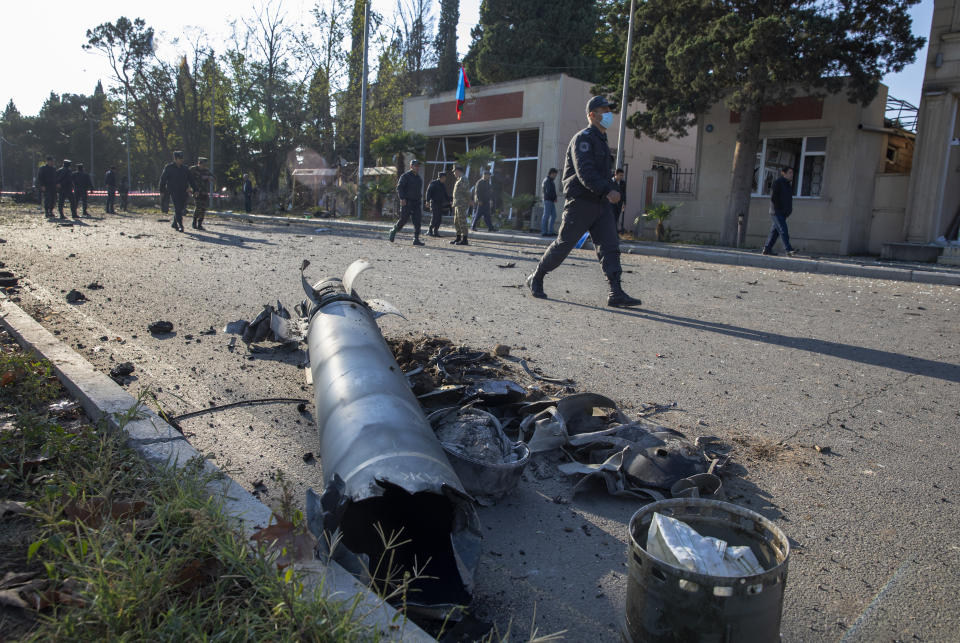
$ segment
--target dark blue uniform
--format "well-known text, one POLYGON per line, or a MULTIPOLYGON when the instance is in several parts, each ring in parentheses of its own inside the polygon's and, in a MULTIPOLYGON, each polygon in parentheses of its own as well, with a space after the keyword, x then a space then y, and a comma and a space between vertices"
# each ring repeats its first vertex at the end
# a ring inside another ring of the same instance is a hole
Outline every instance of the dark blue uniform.
POLYGON ((781 176, 772 183, 770 212, 772 223, 768 238, 764 246, 764 253, 770 254, 778 238, 782 239, 785 251, 789 253, 793 252, 789 236, 789 232, 786 219, 792 212, 792 206, 793 188, 791 183, 785 176, 781 176))
POLYGON ((175 211, 172 227, 182 232, 183 228, 182 218, 186 210, 187 196, 187 188, 198 189, 194 178, 186 166, 172 163, 166 166, 161 176, 160 183, 160 190, 167 193, 173 202, 175 211))
POLYGON ((78 205, 82 205, 82 214, 88 217, 88 192, 93 186, 92 181, 89 174, 83 171, 82 165, 73 173, 74 193, 74 208, 78 208, 78 205))
POLYGON ((615 280, 619 283, 621 272, 619 241, 613 209, 607 198, 608 193, 618 188, 611 178, 611 154, 606 135, 593 125, 576 134, 568 145, 562 175, 562 182, 565 201, 558 237, 549 247, 541 259, 538 268, 539 275, 549 273, 561 264, 585 232, 589 231, 604 273, 609 280, 615 280))
POLYGON ((428 186, 426 195, 426 199, 430 202, 432 217, 429 228, 428 235, 435 236, 440 236, 438 232, 442 219, 443 212, 450 206, 451 200, 450 196, 447 191, 445 183, 439 178, 432 181, 428 186))
POLYGON ((412 169, 404 173, 397 182, 397 197, 406 203, 401 206, 399 218, 390 234, 390 241, 394 240, 396 233, 403 228, 407 221, 412 219, 414 227, 414 244, 422 245, 419 240, 421 229, 423 183, 422 178, 412 169))
POLYGON ((114 206, 117 182, 114 171, 111 169, 105 173, 105 187, 107 191, 107 196, 105 210, 108 213, 115 213, 114 206))
POLYGON ((53 212, 56 196, 56 180, 57 170, 51 165, 45 165, 41 166, 37 174, 36 182, 37 186, 41 191, 44 211, 47 217, 53 217, 53 212))
POLYGON ((74 199, 72 170, 70 168, 69 162, 65 162, 63 166, 56 172, 56 182, 58 190, 58 209, 60 217, 64 219, 64 205, 65 201, 69 203, 71 208, 71 214, 73 218, 78 218, 76 210, 76 203, 74 199))

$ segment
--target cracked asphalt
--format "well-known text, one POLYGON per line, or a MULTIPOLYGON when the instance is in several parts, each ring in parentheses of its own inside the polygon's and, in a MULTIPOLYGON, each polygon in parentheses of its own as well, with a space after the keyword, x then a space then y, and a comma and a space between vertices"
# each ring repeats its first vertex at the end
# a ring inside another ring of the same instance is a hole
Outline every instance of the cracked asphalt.
MULTIPOLYGON (((393 245, 375 233, 315 232, 313 228, 228 223, 209 216, 208 233, 177 234, 155 213, 108 216, 67 228, 44 222, 35 210, 7 207, 0 212, 0 260, 23 281, 19 304, 101 370, 127 360, 136 365, 129 390, 152 392, 148 402, 174 415, 247 398, 313 396, 298 364, 303 355, 253 356, 229 347, 223 328, 228 321, 253 318, 264 304, 280 300, 289 307, 302 299, 297 268, 306 257, 311 278, 339 275, 357 257, 374 263, 357 288, 364 297, 390 300, 408 319, 382 318, 384 335, 432 334, 484 350, 502 342, 547 374, 575 379, 578 389, 611 396, 629 415, 646 402, 677 403, 677 408, 655 419, 693 437, 713 435, 736 447, 725 487, 731 500, 774 519, 794 543, 781 625, 784 641, 955 640, 960 620, 959 462, 960 422, 960 288, 780 271, 624 255, 624 287, 645 301, 637 311, 605 308, 605 285, 592 251, 577 251, 545 281, 549 301, 531 299, 521 284, 542 251, 538 247, 479 240, 464 249, 430 237, 420 249, 402 232, 393 245), (158 340, 145 327, 158 319, 173 321, 175 334, 158 340), (71 306, 64 297, 73 287, 86 294, 87 302, 71 306)), ((485 539, 475 601, 476 614, 519 636, 565 631, 566 640, 615 640, 625 604, 627 523, 639 504, 590 491, 559 505, 552 499, 569 494, 571 483, 547 466, 529 470, 515 494, 494 507, 479 509, 485 539)), ((237 408, 182 421, 191 442, 269 504, 278 501, 280 478, 290 481, 299 499, 307 486, 322 488, 320 464, 303 456, 317 451, 310 404, 304 414, 293 403, 237 408)))

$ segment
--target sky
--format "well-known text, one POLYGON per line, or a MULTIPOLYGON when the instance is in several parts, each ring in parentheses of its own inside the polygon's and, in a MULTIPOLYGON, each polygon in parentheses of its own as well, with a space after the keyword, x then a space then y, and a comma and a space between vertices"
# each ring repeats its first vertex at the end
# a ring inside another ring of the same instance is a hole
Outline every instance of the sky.
MULTIPOLYGON (((228 3, 206 0, 126 0, 118 10, 118 3, 80 2, 73 0, 5 0, 3 10, 4 33, 0 45, 0 109, 12 99, 22 115, 35 115, 52 90, 58 93, 91 93, 99 79, 108 87, 112 76, 105 59, 100 53, 83 51, 86 30, 105 22, 113 22, 122 15, 143 18, 159 35, 161 47, 183 33, 187 26, 200 27, 211 36, 210 42, 214 46, 229 33, 229 21, 249 15, 251 2, 228 3)), ((883 80, 890 88, 890 95, 919 106, 926 50, 917 53, 917 62, 898 74, 889 75, 883 80)), ((458 49, 462 56, 469 47, 471 29, 478 20, 480 0, 461 0, 458 30, 458 49)), ((912 11, 914 33, 928 37, 934 0, 923 0, 912 11)), ((316 0, 283 0, 282 6, 296 23, 310 21, 309 9, 316 0)), ((373 9, 388 16, 393 14, 396 0, 372 0, 373 9)), ((436 19, 439 5, 436 1, 434 13, 436 19)))

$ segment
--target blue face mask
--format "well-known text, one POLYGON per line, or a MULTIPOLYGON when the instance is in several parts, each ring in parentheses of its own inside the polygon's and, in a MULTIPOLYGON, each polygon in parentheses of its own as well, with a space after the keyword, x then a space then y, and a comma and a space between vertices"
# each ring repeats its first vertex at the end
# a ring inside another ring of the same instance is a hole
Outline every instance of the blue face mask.
POLYGON ((612 112, 607 112, 602 115, 600 121, 601 126, 606 129, 610 128, 614 120, 612 112))

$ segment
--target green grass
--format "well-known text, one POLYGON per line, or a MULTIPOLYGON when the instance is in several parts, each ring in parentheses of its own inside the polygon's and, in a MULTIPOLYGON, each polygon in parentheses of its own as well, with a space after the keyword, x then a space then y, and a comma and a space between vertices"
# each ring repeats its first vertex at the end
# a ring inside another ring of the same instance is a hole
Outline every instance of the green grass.
POLYGON ((291 569, 277 570, 276 554, 261 554, 240 533, 203 489, 209 478, 199 462, 180 470, 153 470, 114 432, 87 424, 82 417, 50 414, 47 406, 64 395, 45 362, 32 359, 6 341, 0 354, 0 375, 12 373, 0 388, 0 415, 13 415, 15 429, 0 431, 0 500, 27 501, 28 512, 2 521, 8 528, 0 531, 0 578, 7 571, 35 571, 45 583, 41 594, 49 604, 27 623, 6 608, 0 611, 0 631, 27 641, 68 640, 232 641, 271 640, 348 641, 376 639, 376 634, 360 623, 356 599, 342 603, 318 600, 291 569))

